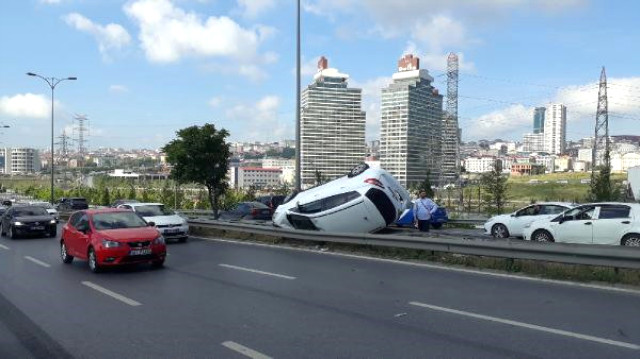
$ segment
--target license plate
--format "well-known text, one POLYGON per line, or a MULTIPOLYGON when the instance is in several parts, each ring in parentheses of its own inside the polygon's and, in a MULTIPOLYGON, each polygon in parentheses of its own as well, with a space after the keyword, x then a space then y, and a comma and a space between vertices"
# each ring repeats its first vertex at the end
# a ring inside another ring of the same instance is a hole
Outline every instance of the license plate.
POLYGON ((142 255, 147 255, 152 253, 150 248, 145 248, 147 249, 135 249, 130 251, 129 254, 129 255, 133 256, 142 255))
POLYGON ((44 226, 34 226, 30 228, 33 230, 44 230, 44 226))
POLYGON ((176 234, 181 230, 177 229, 168 229, 164 231, 166 232, 164 233, 169 234, 176 234))

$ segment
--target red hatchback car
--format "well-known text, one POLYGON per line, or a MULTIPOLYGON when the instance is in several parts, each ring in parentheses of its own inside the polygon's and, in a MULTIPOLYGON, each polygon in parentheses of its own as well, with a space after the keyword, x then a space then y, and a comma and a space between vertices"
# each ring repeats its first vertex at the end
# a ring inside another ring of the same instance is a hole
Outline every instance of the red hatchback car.
POLYGON ((162 267, 166 256, 166 245, 164 239, 152 222, 148 223, 132 211, 120 209, 98 209, 74 212, 63 228, 60 243, 61 260, 65 263, 71 263, 75 257, 88 261, 89 268, 94 272, 98 272, 104 267, 129 264, 150 263, 156 267, 162 267))

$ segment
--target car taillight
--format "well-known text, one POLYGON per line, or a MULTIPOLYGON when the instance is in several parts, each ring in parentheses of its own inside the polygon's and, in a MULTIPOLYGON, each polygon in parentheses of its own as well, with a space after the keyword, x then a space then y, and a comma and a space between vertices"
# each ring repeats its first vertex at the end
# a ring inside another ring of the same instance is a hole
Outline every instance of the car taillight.
POLYGON ((251 208, 251 215, 256 216, 254 215, 258 215, 259 212, 257 208, 253 208, 252 210, 251 208))
POLYGON ((369 178, 364 181, 364 182, 369 184, 377 186, 384 189, 385 188, 382 182, 375 178, 369 178))

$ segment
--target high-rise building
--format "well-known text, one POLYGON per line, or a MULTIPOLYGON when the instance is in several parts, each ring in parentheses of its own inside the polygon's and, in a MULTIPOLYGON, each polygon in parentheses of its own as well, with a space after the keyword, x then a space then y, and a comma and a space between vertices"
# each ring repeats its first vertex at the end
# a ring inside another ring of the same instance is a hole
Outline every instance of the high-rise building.
POLYGON ((380 153, 381 167, 391 173, 403 186, 408 187, 420 184, 429 173, 431 183, 436 184, 440 177, 443 112, 443 97, 432 84, 433 80, 426 69, 419 69, 419 59, 411 55, 406 55, 398 61, 398 71, 392 75, 392 83, 387 87, 382 89, 381 104, 381 126, 380 153))
POLYGON ((328 60, 322 56, 318 63, 318 71, 314 77, 314 82, 303 90, 301 100, 301 145, 300 149, 301 159, 301 176, 303 186, 310 186, 316 183, 317 173, 325 179, 330 180, 344 175, 354 166, 364 161, 366 153, 365 146, 365 112, 361 110, 362 90, 348 87, 348 75, 341 73, 336 69, 328 67, 328 60))
POLYGON ((523 151, 528 152, 540 152, 545 151, 544 140, 544 133, 540 132, 541 133, 530 133, 524 134, 523 139, 523 151))
POLYGON ((545 115, 546 108, 544 107, 537 107, 534 109, 533 134, 544 133, 545 115))
POLYGON ((41 164, 38 150, 30 148, 4 148, 4 174, 30 174, 38 172, 41 170, 41 164))
POLYGON ((448 184, 453 183, 459 178, 460 172, 460 130, 458 126, 458 56, 451 52, 448 57, 447 76, 447 101, 446 110, 443 120, 442 139, 441 184, 448 184))
POLYGON ((544 141, 545 151, 551 154, 561 154, 565 152, 566 138, 566 106, 560 103, 548 104, 545 115, 544 132, 544 141))

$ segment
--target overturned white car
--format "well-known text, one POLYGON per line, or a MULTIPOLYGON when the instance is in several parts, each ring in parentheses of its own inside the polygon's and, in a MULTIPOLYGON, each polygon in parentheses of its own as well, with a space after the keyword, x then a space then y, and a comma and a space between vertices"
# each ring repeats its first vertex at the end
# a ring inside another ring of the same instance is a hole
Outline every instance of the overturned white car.
POLYGON ((278 227, 337 232, 347 232, 364 233, 378 231, 395 222, 406 207, 411 205, 410 194, 396 180, 393 176, 384 170, 370 168, 364 163, 353 168, 347 175, 322 185, 294 194, 278 207, 273 216, 273 224, 278 227))

